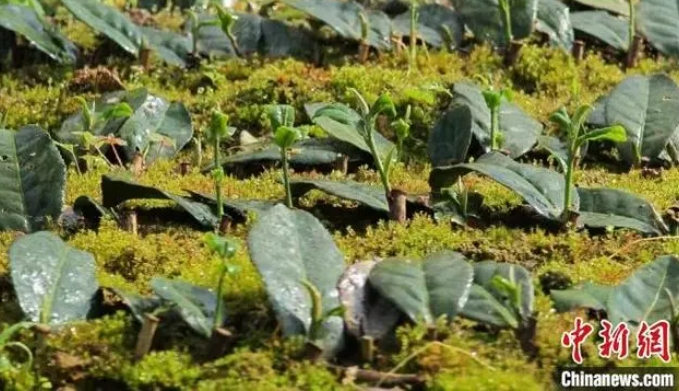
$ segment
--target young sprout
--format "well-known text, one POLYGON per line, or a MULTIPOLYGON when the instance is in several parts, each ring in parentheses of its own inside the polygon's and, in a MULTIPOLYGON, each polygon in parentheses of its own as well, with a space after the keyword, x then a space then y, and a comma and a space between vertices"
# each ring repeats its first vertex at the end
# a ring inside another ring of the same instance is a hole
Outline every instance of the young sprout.
POLYGON ((237 16, 230 13, 216 3, 215 6, 219 20, 219 25, 222 30, 228 38, 233 48, 235 53, 237 57, 242 57, 237 40, 233 32, 233 27, 238 18, 237 16))
POLYGON ((204 242, 212 253, 220 259, 219 277, 216 291, 217 297, 217 302, 215 310, 213 329, 223 326, 220 323, 224 316, 224 308, 222 294, 224 280, 227 274, 235 274, 239 270, 237 266, 229 262, 235 255, 239 247, 237 242, 232 238, 220 236, 214 233, 207 233, 204 238, 204 242))
POLYGON ((2 373, 4 369, 11 367, 10 357, 5 352, 7 348, 16 348, 22 350, 25 354, 27 359, 26 364, 30 367, 33 361, 33 354, 27 346, 21 342, 11 341, 11 338, 16 334, 23 329, 27 329, 33 327, 35 323, 27 322, 19 322, 4 329, 0 334, 0 373, 2 373))
POLYGON ((491 150, 499 150, 502 146, 503 140, 503 136, 500 131, 500 109, 503 101, 511 101, 512 97, 511 91, 506 89, 502 89, 498 91, 491 87, 482 92, 485 102, 491 114, 491 132, 490 136, 491 150))
POLYGON ((311 282, 304 280, 300 282, 307 290, 311 299, 312 305, 311 310, 311 323, 307 334, 307 338, 312 344, 323 338, 322 332, 323 330, 322 326, 325 321, 334 316, 341 316, 344 312, 344 308, 341 306, 336 307, 324 313, 323 310, 322 296, 318 289, 311 282))
POLYGON ((567 137, 567 155, 565 159, 553 150, 549 152, 556 158, 566 175, 565 179, 564 202, 561 219, 564 224, 569 222, 571 217, 571 205, 573 181, 574 172, 578 161, 581 148, 584 144, 590 141, 602 140, 607 140, 615 142, 623 142, 627 140, 626 130, 621 126, 617 125, 591 130, 584 133, 584 124, 594 107, 588 105, 584 105, 577 108, 572 117, 570 116, 565 108, 561 108, 550 116, 550 120, 559 126, 561 132, 567 137))
POLYGON ((290 150, 295 143, 307 136, 305 132, 298 128, 294 128, 295 115, 295 111, 293 107, 288 105, 272 105, 267 107, 266 112, 271 124, 274 138, 274 143, 279 147, 283 168, 283 179, 286 192, 286 204, 289 208, 293 207, 291 190, 290 186, 289 169, 289 156, 290 150))
POLYGON ((370 29, 370 23, 368 17, 362 9, 358 14, 361 27, 361 38, 359 48, 359 62, 364 63, 367 61, 369 53, 370 45, 369 47, 368 37, 370 29))
POLYGON ((395 160, 400 161, 403 157, 404 142, 410 135, 410 128, 411 124, 410 120, 411 112, 411 107, 409 104, 406 109, 406 112, 403 118, 399 118, 391 123, 391 126, 395 133, 397 137, 396 151, 396 155, 395 160))
POLYGON ((221 161, 221 155, 220 146, 222 139, 228 139, 233 135, 234 130, 229 128, 228 123, 229 117, 217 109, 212 112, 211 120, 206 134, 208 142, 212 144, 214 154, 212 176, 214 183, 216 202, 217 200, 217 217, 220 225, 224 214, 221 190, 221 186, 225 176, 221 161))

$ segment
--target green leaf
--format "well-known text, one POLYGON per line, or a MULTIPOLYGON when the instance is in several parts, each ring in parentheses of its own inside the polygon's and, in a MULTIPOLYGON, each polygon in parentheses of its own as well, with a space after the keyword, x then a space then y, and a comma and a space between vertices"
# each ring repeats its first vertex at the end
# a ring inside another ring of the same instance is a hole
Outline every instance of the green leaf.
POLYGON ((608 298, 613 290, 612 286, 601 285, 589 282, 586 282, 580 286, 571 289, 563 290, 551 290, 550 295, 554 303, 554 308, 559 312, 566 312, 578 309, 590 309, 600 311, 606 311, 607 307, 608 298))
MULTIPOLYGON (((464 33, 464 26, 460 19, 459 14, 449 7, 439 4, 434 3, 432 4, 418 4, 417 8, 418 16, 416 28, 418 38, 430 45, 437 48, 445 46, 447 42, 444 34, 444 28, 450 31, 452 39, 451 46, 447 49, 452 49, 457 48, 461 44, 464 33)), ((410 33, 410 11, 408 9, 391 20, 395 36, 409 37, 410 33)))
POLYGON ((281 126, 277 128, 274 134, 274 141, 277 146, 282 149, 285 150, 289 149, 294 143, 303 138, 303 135, 300 129, 286 126, 281 126))
POLYGON ((539 136, 538 141, 539 147, 548 151, 551 155, 558 163, 562 173, 567 172, 568 168, 567 164, 569 152, 568 145, 557 137, 549 136, 539 136))
POLYGON ((530 273, 524 268, 518 265, 488 261, 473 264, 474 279, 469 298, 461 313, 461 316, 500 327, 519 328, 521 324, 527 322, 533 315, 534 292, 530 273), (519 308, 515 308, 511 298, 502 291, 497 289, 493 282, 498 276, 515 284, 519 290, 520 304, 519 308))
POLYGON ((66 179, 66 168, 58 150, 46 132, 36 126, 27 126, 17 132, 0 129, 0 230, 12 230, 31 231, 39 229, 46 223, 47 218, 56 219, 61 213, 65 191, 66 179))
POLYGON ((113 7, 102 3, 96 0, 61 0, 62 4, 77 18, 86 24, 95 31, 106 36, 128 52, 136 56, 139 52, 142 46, 143 36, 139 28, 122 13, 113 7))
MULTIPOLYGON (((455 184, 458 178, 470 172, 476 172, 484 175, 515 192, 537 211, 541 215, 551 219, 558 219, 562 212, 565 181, 563 175, 548 169, 527 164, 518 163, 498 152, 491 152, 479 158, 473 163, 461 164, 453 166, 435 168, 430 175, 429 181, 432 191, 436 192, 455 184)), ((577 194, 573 188, 572 205, 574 210, 578 210, 579 201, 577 194)))
POLYGON ((361 22, 359 14, 363 13, 368 16, 370 29, 368 33, 367 41, 369 45, 381 50, 387 50, 391 48, 391 44, 389 40, 391 33, 391 28, 388 17, 384 13, 374 10, 366 10, 362 5, 357 2, 343 2, 332 0, 282 0, 283 3, 298 10, 308 14, 324 23, 334 30, 342 37, 357 41, 362 39, 362 34, 361 22))
POLYGON ((446 112, 436 123, 430 134, 427 147, 430 160, 433 167, 445 166, 465 162, 472 137, 472 115, 469 107, 465 105, 460 106, 456 106, 446 112))
POLYGON ((605 127, 607 128, 596 129, 586 133, 579 138, 581 142, 594 141, 600 141, 604 140, 616 142, 625 142, 627 139, 627 134, 625 128, 615 125, 617 126, 605 127))
POLYGON ((113 292, 121 298, 124 305, 128 307, 137 321, 143 324, 145 318, 144 315, 148 313, 152 313, 162 307, 163 301, 157 296, 143 296, 120 289, 112 288, 113 292))
MULTIPOLYGON (((320 180, 294 180, 290 182, 292 192, 294 197, 300 197, 312 190, 318 190, 345 200, 353 201, 382 213, 389 213, 389 208, 384 189, 380 186, 375 186, 349 180, 341 181, 337 181, 318 179, 320 180)), ((415 201, 412 198, 408 200, 411 204, 415 201)))
MULTIPOLYGON (((212 326, 214 323, 215 311, 218 299, 212 291, 183 281, 175 280, 171 280, 159 277, 154 277, 150 283, 154 293, 162 299, 176 305, 175 309, 186 323, 197 333, 206 338, 210 337, 212 333, 212 326)), ((223 324, 225 319, 221 319, 218 324, 223 324)))
POLYGON ((644 320, 650 324, 660 320, 673 319, 672 306, 670 299, 666 291, 669 291, 673 300, 676 301, 679 295, 679 259, 674 256, 667 255, 655 259, 654 261, 641 267, 619 285, 613 289, 608 299, 607 304, 608 319, 614 324, 621 322, 630 322, 637 325, 644 320))
MULTIPOLYGON (((292 152, 288 162, 295 171, 306 171, 333 166, 345 156, 349 157, 349 163, 353 166, 370 163, 373 158, 365 151, 361 150, 350 144, 333 138, 314 138, 302 139, 291 146, 292 152)), ((251 152, 243 152, 227 156, 222 161, 226 172, 233 172, 235 168, 256 168, 264 166, 271 166, 282 161, 279 146, 273 145, 264 149, 251 152)), ((208 166, 205 170, 211 170, 213 166, 208 166)))
POLYGON ((679 2, 672 0, 643 0, 638 3, 638 8, 636 17, 638 29, 649 42, 661 53, 675 58, 679 56, 679 36, 676 31, 679 31, 679 2))
POLYGON ((219 222, 213 209, 204 203, 194 201, 188 198, 160 190, 156 188, 139 184, 125 179, 104 175, 101 182, 102 194, 103 199, 102 203, 105 208, 111 208, 117 206, 126 201, 136 199, 148 199, 169 200, 174 202, 182 209, 192 216, 196 222, 206 229, 211 229, 218 226, 219 222))
POLYGON ((385 94, 378 97, 379 98, 375 101, 370 109, 370 116, 375 117, 381 114, 384 114, 390 117, 396 117, 396 110, 393 101, 389 96, 385 94))
POLYGON ((33 44, 38 49, 53 59, 61 63, 72 64, 76 62, 78 51, 74 44, 71 42, 53 26, 44 21, 32 8, 20 5, 12 4, 0 6, 0 27, 14 32, 23 36, 33 44))
MULTIPOLYGON (((503 45, 507 44, 504 33, 503 20, 499 10, 498 0, 453 0, 452 3, 454 8, 459 14, 465 25, 473 32, 476 39, 482 41, 487 41, 503 45)), ((513 0, 511 7, 511 17, 512 35, 515 40, 519 40, 527 37, 533 32, 533 27, 538 8, 538 0, 513 0)))
MULTIPOLYGON (((285 335, 307 335, 311 326, 311 300, 300 281, 307 280, 317 288, 322 296, 323 310, 324 314, 340 305, 336 285, 345 268, 344 257, 335 244, 330 234, 317 219, 307 212, 289 209, 280 204, 261 215, 250 231, 248 237, 248 245, 251 257, 263 279, 270 301, 285 335)), ((333 317, 324 321, 322 327, 322 347, 326 356, 334 356, 343 346, 343 321, 339 318, 333 317)))
MULTIPOLYGON (((537 137, 543 130, 543 125, 526 114, 517 106, 509 102, 503 101, 500 107, 500 131, 504 138, 502 149, 509 151, 512 158, 517 158, 530 151, 537 141, 537 137)), ((475 85, 465 82, 455 83, 454 90, 454 103, 468 106, 471 111, 473 121, 472 126, 472 132, 476 140, 486 151, 490 151, 491 114, 480 89, 475 85)))
POLYGON ((629 16, 629 9, 628 0, 573 0, 577 3, 597 9, 609 11, 615 14, 625 16, 629 16))
MULTIPOLYGON (((250 214, 259 214, 267 211, 277 203, 273 201, 254 199, 222 199, 224 210, 224 214, 229 217, 232 221, 246 221, 250 214)), ((194 201, 212 206, 216 208, 217 202, 215 196, 186 190, 190 195, 190 199, 194 201)))
POLYGON ((295 110, 293 106, 287 105, 270 105, 266 107, 266 112, 271 124, 274 134, 278 128, 284 126, 293 127, 295 122, 295 110))
POLYGON ((580 204, 578 223, 590 227, 605 228, 609 227, 633 229, 646 234, 658 235, 665 234, 668 230, 661 218, 649 202, 633 194, 616 189, 600 188, 593 189, 583 188, 578 188, 580 204))
POLYGON ((192 50, 192 41, 190 37, 176 33, 172 31, 163 30, 159 30, 152 27, 142 27, 139 28, 144 37, 146 43, 150 49, 154 52, 167 64, 182 67, 186 67, 188 57, 192 50))
POLYGON ((55 325, 85 319, 92 308, 95 293, 99 288, 95 273, 96 261, 91 254, 69 247, 57 235, 47 232, 39 232, 21 237, 11 244, 8 252, 11 278, 20 305, 23 311, 31 321, 55 325))
MULTIPOLYGON (((370 149, 359 132, 359 123, 361 119, 360 115, 350 108, 341 104, 330 104, 318 103, 304 105, 307 113, 314 123, 321 127, 331 136, 337 139, 353 145, 370 154, 370 149)), ((383 159, 387 156, 390 150, 394 147, 393 143, 377 132, 374 132, 373 135, 376 147, 378 152, 383 159)))
POLYGON ((655 159, 662 153, 671 137, 679 126, 679 111, 675 108, 679 100, 679 88, 672 79, 662 73, 650 76, 637 75, 628 77, 615 88, 607 98, 605 107, 606 121, 608 125, 619 124, 627 130, 627 142, 617 145, 622 159, 629 164, 636 164, 636 151, 640 152, 641 157, 655 159))
POLYGON ((473 269, 461 253, 446 251, 431 255, 420 262, 414 262, 402 259, 391 258, 377 263, 370 273, 369 280, 370 285, 407 315, 413 322, 422 321, 432 326, 438 318, 445 315, 450 322, 466 304, 473 278, 473 269))
POLYGON ((599 40, 611 46, 615 49, 623 51, 627 51, 629 46, 629 37, 628 22, 619 18, 615 17, 604 11, 584 11, 582 12, 575 12, 571 13, 571 22, 575 31, 583 33, 599 40))
POLYGON ((536 30, 540 31, 549 37, 549 41, 552 46, 557 46, 569 51, 571 50, 574 39, 574 33, 570 18, 570 14, 569 7, 557 0, 540 0, 537 16, 536 30))
POLYGON ((374 289, 368 283, 368 278, 371 271, 378 262, 372 261, 364 261, 355 263, 348 267, 340 279, 338 286, 341 302, 344 309, 343 315, 347 331, 355 337, 370 336, 377 340, 381 339, 394 330, 401 316, 401 312, 388 300, 376 293, 374 289))

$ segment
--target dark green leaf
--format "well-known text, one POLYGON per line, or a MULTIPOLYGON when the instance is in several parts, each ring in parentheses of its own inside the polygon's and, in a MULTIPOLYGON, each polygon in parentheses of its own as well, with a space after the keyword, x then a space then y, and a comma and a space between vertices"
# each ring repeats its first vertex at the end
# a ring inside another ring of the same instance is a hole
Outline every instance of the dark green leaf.
POLYGON ((13 230, 30 231, 37 230, 45 224, 47 218, 57 219, 62 210, 66 181, 66 168, 59 152, 47 133, 43 130, 35 126, 27 126, 17 132, 0 129, 0 230, 13 230))
MULTIPOLYGON (((540 214, 550 219, 558 219, 562 212, 564 201, 564 191, 565 181, 563 175, 548 169, 527 164, 518 163, 498 152, 491 152, 481 157, 473 163, 461 164, 453 166, 436 168, 431 172, 429 182, 433 191, 437 192, 456 183, 458 178, 470 172, 475 172, 485 175, 518 194, 540 214)), ((573 188, 572 208, 576 211, 579 204, 577 194, 573 188)))
MULTIPOLYGON (((177 280, 171 280, 159 277, 154 277, 150 283, 154 293, 162 299, 176 305, 175 309, 186 323, 196 332, 206 338, 210 337, 212 333, 212 327, 214 323, 215 311, 218 299, 213 292, 204 288, 196 286, 186 282, 177 280)), ((224 319, 221 319, 217 324, 223 324, 224 319)))
POLYGON ((9 262, 12 281, 21 308, 31 321, 55 325, 86 318, 92 307, 94 295, 99 288, 95 274, 95 259, 91 254, 69 247, 57 235, 47 232, 39 232, 18 238, 9 248, 9 262))
POLYGON ((667 255, 660 257, 638 269, 622 283, 613 289, 607 301, 608 317, 613 324, 621 322, 631 322, 635 324, 645 321, 651 324, 660 320, 671 320, 675 318, 672 309, 672 301, 676 302, 679 297, 679 260, 674 256, 667 255))
POLYGON ((644 0, 639 2, 636 20, 638 28, 644 36, 659 51, 663 54, 674 57, 679 57, 679 36, 676 31, 679 31, 679 3, 675 0, 644 0))
POLYGON ((574 32, 571 24, 569 7, 557 0, 540 0, 538 9, 536 29, 549 37, 551 45, 560 47, 570 51, 574 40, 574 32))
POLYGON ((430 134, 428 142, 428 154, 433 167, 450 165, 464 162, 471 142, 472 134, 472 116, 469 107, 465 105, 456 106, 449 110, 438 120, 430 134))
POLYGON ((352 181, 312 180, 293 180, 290 184, 292 193, 294 197, 300 197, 312 190, 316 189, 338 197, 344 199, 354 201, 381 212, 388 213, 389 209, 384 189, 380 187, 352 181))
POLYGON ((49 25, 37 15, 32 8, 24 6, 12 4, 0 6, 0 27, 10 30, 25 37, 40 50, 58 62, 71 64, 76 62, 78 53, 74 44, 68 40, 52 26, 49 25))
POLYGON ((167 64, 182 67, 186 67, 186 62, 192 50, 192 41, 189 37, 170 31, 160 30, 150 27, 140 27, 142 33, 148 46, 167 64))
POLYGON ((128 52, 134 55, 138 55, 142 45, 143 35, 139 28, 122 13, 118 9, 95 0, 62 0, 62 4, 75 16, 97 32, 105 35, 119 45, 128 52))
POLYGON ((606 100, 605 112, 607 124, 620 124, 627 130, 628 141, 619 145, 620 156, 627 164, 634 164, 636 160, 636 151, 640 151, 640 157, 655 159, 662 153, 671 137, 679 126, 679 112, 676 108, 679 101, 679 89, 672 79, 662 73, 650 76, 637 75, 628 77, 613 90, 606 100))
MULTIPOLYGON (((459 14, 465 25, 467 25, 477 39, 483 41, 488 41, 504 45, 507 43, 504 34, 504 29, 501 15, 499 8, 498 0, 452 0, 453 5, 459 14)), ((511 7, 511 20, 513 39, 519 40, 528 37, 532 32, 538 8, 538 0, 513 0, 511 7)))
POLYGON ((580 204, 578 223, 590 227, 602 227, 628 228, 644 233, 657 235, 667 233, 667 227, 649 202, 633 194, 616 189, 600 188, 592 189, 578 188, 580 204))
POLYGON ((613 290, 613 286, 608 286, 596 284, 590 282, 586 282, 580 286, 565 290, 552 290, 550 294, 554 304, 554 308, 559 312, 566 312, 578 309, 590 309, 600 311, 607 310, 606 306, 610 295, 613 290))
POLYGON ((423 321, 431 326, 441 316, 445 315, 450 322, 464 306, 468 297, 473 277, 473 270, 462 255, 458 253, 446 251, 434 254, 420 262, 414 262, 402 259, 391 258, 378 263, 372 270, 369 277, 370 285, 378 291, 380 295, 388 299, 409 317, 412 321, 423 321))
MULTIPOLYGON (((542 124, 524 113, 518 106, 503 100, 500 107, 500 129, 503 139, 501 149, 509 151, 512 158, 517 158, 531 150, 537 141, 537 137, 543 130, 542 124)), ((477 141, 486 151, 490 150, 491 113, 485 102, 482 92, 477 86, 466 82, 455 83, 454 90, 454 103, 468 106, 471 111, 473 121, 472 128, 473 135, 477 141)))
MULTIPOLYGON (((275 205, 276 202, 267 200, 247 199, 223 199, 224 214, 232 220, 245 221, 249 216, 249 214, 259 214, 265 212, 275 205)), ((190 199, 197 202, 214 206, 216 206, 217 202, 214 195, 209 195, 186 190, 190 195, 190 199)))
POLYGON ((597 9, 609 11, 619 15, 625 16, 629 16, 629 9, 628 0, 573 0, 577 3, 591 7, 597 9))
POLYGON ((518 328, 522 322, 527 322, 533 315, 534 292, 530 273, 524 268, 518 265, 488 261, 473 264, 474 282, 469 298, 461 313, 462 316, 499 327, 505 327, 518 328), (520 298, 521 302, 519 308, 515 308, 510 299, 492 283, 496 275, 517 285, 520 290, 520 298))
POLYGON ((213 210, 206 204, 194 201, 188 198, 163 191, 153 187, 143 185, 127 180, 106 175, 102 177, 102 185, 103 207, 110 208, 117 206, 126 201, 136 199, 153 199, 174 201, 176 204, 190 215, 203 227, 209 229, 216 227, 219 222, 213 210))
MULTIPOLYGON (((306 280, 314 285, 322 295, 323 312, 326 313, 340 304, 336 285, 345 269, 344 257, 335 244, 330 234, 317 219, 307 212, 289 209, 280 204, 261 215, 248 234, 248 245, 251 257, 264 281, 270 301, 285 335, 307 335, 311 326, 311 299, 301 282, 306 280)), ((322 348, 327 356, 334 356, 343 345, 343 322, 341 318, 332 317, 322 322, 322 348)))
POLYGON ((163 305, 163 301, 158 296, 141 296, 135 293, 128 292, 121 289, 114 288, 112 289, 122 300, 124 305, 128 307, 137 321, 143 324, 145 316, 144 315, 148 313, 152 313, 158 309, 163 305))
POLYGON ((627 21, 621 19, 611 15, 604 11, 584 11, 582 12, 575 12, 571 13, 571 22, 574 30, 583 33, 600 40, 618 50, 627 51, 629 44, 629 33, 627 21))
MULTIPOLYGON (((444 28, 447 28, 451 35, 452 40, 450 49, 457 48, 461 43, 464 33, 464 26, 456 12, 452 9, 443 5, 442 4, 424 4, 418 5, 417 10, 419 15, 416 26, 417 37, 433 47, 441 47, 445 45, 446 41, 444 37, 444 28)), ((399 15, 392 20, 394 32, 394 34, 406 37, 410 36, 410 10, 399 15)))

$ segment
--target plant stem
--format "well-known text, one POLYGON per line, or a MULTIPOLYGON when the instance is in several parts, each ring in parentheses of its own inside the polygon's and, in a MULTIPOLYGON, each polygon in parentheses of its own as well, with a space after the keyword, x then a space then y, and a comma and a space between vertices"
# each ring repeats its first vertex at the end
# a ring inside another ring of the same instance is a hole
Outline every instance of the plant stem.
POLYGON ((575 164, 577 160, 577 156, 579 148, 575 140, 570 140, 570 151, 567 164, 567 168, 565 180, 564 203, 561 218, 562 222, 565 223, 569 220, 572 192, 573 174, 575 170, 575 164))
POLYGON ((119 154, 115 146, 116 145, 111 145, 111 149, 112 149, 117 162, 120 166, 124 168, 125 167, 119 154))
POLYGON ((499 0, 499 4, 500 12, 502 15, 504 23, 504 32, 507 46, 508 48, 513 39, 511 20, 511 12, 510 7, 509 0, 499 0))
MULTIPOLYGON (((224 214, 223 210, 223 206, 221 190, 221 182, 223 174, 219 178, 215 178, 215 192, 217 203, 217 215, 220 226, 224 214)), ((214 162, 215 170, 223 170, 221 163, 220 152, 219 148, 220 142, 220 136, 216 135, 214 143, 214 162)))
POLYGON ((103 152, 102 152, 100 148, 95 145, 94 147, 97 151, 99 154, 107 164, 110 167, 114 166, 113 165, 103 152))
POLYGON ((408 74, 416 66, 417 52, 416 41, 417 43, 417 30, 416 26, 417 20, 417 6, 416 1, 413 0, 411 3, 410 14, 410 20, 409 55, 409 65, 408 74))
POLYGON ((286 192, 286 204, 291 210, 293 207, 292 196, 290 184, 289 171, 289 164, 288 153, 287 149, 281 148, 281 154, 283 166, 283 174, 284 184, 286 192))
POLYGON ((500 148, 498 141, 499 131, 499 107, 491 108, 491 136, 490 134, 491 142, 491 150, 496 150, 500 148))
POLYGON ((222 327, 221 321, 223 317, 224 306, 222 296, 223 284, 227 270, 225 263, 225 260, 220 260, 222 261, 218 283, 216 291, 216 295, 217 301, 215 311, 215 316, 213 324, 213 329, 218 329, 216 328, 222 327))
POLYGON ((629 10, 629 23, 628 28, 629 33, 628 50, 633 50, 634 42, 636 31, 636 21, 635 8, 632 0, 628 0, 629 10))
POLYGON ((369 148, 374 158, 380 177, 384 190, 388 195, 391 191, 391 187, 389 181, 388 175, 385 171, 381 158, 378 153, 375 144, 373 134, 373 128, 367 130, 366 135, 366 140, 369 148))

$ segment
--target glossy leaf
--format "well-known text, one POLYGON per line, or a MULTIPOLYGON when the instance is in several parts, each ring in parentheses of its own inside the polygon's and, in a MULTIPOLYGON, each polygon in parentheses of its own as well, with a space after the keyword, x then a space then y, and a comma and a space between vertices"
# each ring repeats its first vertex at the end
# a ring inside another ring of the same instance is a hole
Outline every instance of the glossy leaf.
POLYGON ((56 146, 45 131, 35 126, 27 126, 17 132, 0 129, 0 230, 18 230, 27 232, 39 229, 45 224, 48 218, 56 219, 61 213, 64 199, 66 182, 66 167, 56 146))
POLYGON ((109 208, 115 207, 128 200, 141 199, 150 199, 167 200, 175 202, 178 206, 192 216, 197 223, 207 229, 216 227, 219 223, 216 215, 212 208, 203 203, 194 201, 189 198, 163 191, 154 187, 143 185, 124 179, 106 175, 102 177, 101 187, 103 200, 102 203, 104 207, 109 208))
MULTIPOLYGON (((430 175, 429 182, 434 193, 455 183, 458 178, 470 172, 476 172, 484 175, 515 192, 537 211, 541 215, 551 219, 558 219, 561 214, 564 202, 564 192, 565 180, 563 175, 548 169, 527 164, 518 163, 498 152, 491 152, 479 158, 475 162, 446 167, 435 168, 430 175)), ((572 205, 573 210, 578 210, 579 201, 577 194, 573 188, 572 205)))
POLYGON ((571 21, 573 28, 576 32, 581 32, 599 40, 609 45, 618 50, 627 51, 629 44, 629 37, 628 22, 624 20, 611 15, 604 11, 583 11, 581 12, 575 12, 571 13, 571 21))
MULTIPOLYGON (((305 108, 309 117, 313 119, 313 122, 325 130, 330 136, 353 145, 370 154, 370 150, 365 141, 359 132, 359 126, 360 116, 353 109, 341 104, 321 104, 306 104, 305 108)), ((378 153, 385 159, 389 152, 395 145, 380 134, 375 131, 374 139, 378 153)))
MULTIPOLYGON (((452 8, 439 4, 434 3, 432 4, 421 4, 417 6, 418 18, 416 27, 418 37, 428 44, 434 47, 443 47, 446 43, 444 28, 450 32, 452 40, 450 49, 457 48, 461 43, 464 33, 464 26, 460 19, 459 15, 452 8)), ((394 34, 409 38, 410 32, 410 11, 406 11, 392 19, 394 34)))
MULTIPOLYGON (((531 150, 537 141, 537 137, 543 130, 542 124, 524 113, 518 106, 503 100, 500 107, 500 129, 503 139, 501 149, 507 150, 512 158, 517 158, 531 150)), ((454 103, 462 105, 467 105, 471 111, 472 117, 472 132, 476 140, 486 151, 490 151, 491 115, 481 90, 475 85, 465 82, 455 83, 454 90, 454 103)))
POLYGON ((611 12, 620 15, 625 16, 629 16, 629 9, 628 0, 573 0, 577 3, 591 7, 595 9, 603 10, 611 12))
POLYGON ((473 278, 473 268, 460 253, 445 251, 431 255, 419 262, 393 258, 378 263, 372 270, 369 277, 370 285, 407 315, 413 321, 423 321, 431 326, 440 317, 445 315, 450 322, 466 304, 473 278))
POLYGON ((61 63, 71 64, 76 62, 78 51, 74 44, 67 39, 64 35, 57 31, 56 27, 51 26, 40 17, 32 8, 25 6, 13 4, 0 5, 0 27, 14 32, 24 37, 32 43, 37 48, 53 59, 61 63))
POLYGON ((160 30, 150 27, 139 27, 145 39, 146 44, 167 64, 182 67, 186 67, 186 62, 192 50, 192 41, 189 37, 170 31, 164 30, 160 30))
MULTIPOLYGON (((455 9, 459 13, 462 20, 474 34, 475 38, 482 41, 488 41, 504 45, 507 43, 504 34, 504 30, 501 13, 500 15, 498 0, 453 0, 452 2, 455 9)), ((532 32, 538 8, 538 0, 516 0, 512 2, 511 11, 511 20, 513 39, 519 40, 528 37, 532 32)))
POLYGON ((139 323, 143 323, 145 318, 145 314, 152 313, 160 308, 163 304, 163 300, 157 296, 143 296, 120 289, 113 288, 112 290, 121 298, 124 305, 128 307, 132 314, 139 323))
POLYGON ((679 23, 679 3, 675 0, 644 0, 639 2, 637 14, 637 24, 638 28, 644 36, 659 51, 664 54, 670 56, 675 57, 679 56, 679 23))
POLYGON ((143 35, 139 28, 135 24, 116 8, 95 0, 62 0, 62 4, 75 16, 97 32, 106 36, 116 43, 126 51, 134 55, 138 55, 142 45, 143 35))
POLYGON ((578 188, 580 204, 578 223, 590 227, 607 228, 605 227, 626 228, 636 230, 646 234, 660 235, 668 232, 665 224, 649 202, 633 194, 616 189, 598 188, 594 189, 578 188))
POLYGON ((676 302, 679 297, 679 258, 668 255, 660 257, 638 269, 624 281, 613 289, 608 299, 607 306, 608 318, 612 323, 629 322, 638 325, 642 320, 651 324, 660 320, 671 320, 677 315, 672 312, 672 301, 676 302))
POLYGON ((627 164, 635 164, 637 150, 643 158, 655 159, 662 153, 671 137, 679 126, 679 112, 676 108, 679 101, 679 88, 672 79, 662 73, 650 76, 637 75, 628 77, 611 92, 606 100, 605 113, 607 124, 620 124, 626 129, 628 141, 618 146, 621 157, 627 164))
POLYGON ((534 294, 531 275, 526 269, 518 265, 488 261, 473 263, 474 276, 472 288, 468 300, 461 313, 462 316, 499 327, 519 328, 523 322, 527 322, 529 318, 533 316, 534 294), (509 281, 513 281, 519 288, 521 302, 519 308, 515 308, 510 299, 497 288, 493 282, 497 275, 509 281))
POLYGON ((550 295, 554 303, 554 308, 559 312, 566 312, 578 309, 590 309, 600 311, 605 311, 609 297, 614 287, 587 282, 580 286, 571 289, 563 290, 551 290, 550 295))
POLYGON ((551 45, 560 47, 570 51, 574 40, 574 33, 570 18, 570 11, 568 6, 557 0, 539 0, 536 29, 549 37, 549 41, 551 45))
POLYGON ((9 248, 9 262, 12 281, 20 305, 23 311, 31 321, 54 325, 85 319, 92 308, 94 295, 99 288, 95 273, 95 259, 91 254, 73 248, 67 245, 56 235, 48 232, 39 232, 18 238, 9 248))
MULTIPOLYGON (((345 269, 344 258, 334 242, 331 235, 316 218, 307 212, 289 209, 280 203, 261 215, 248 234, 248 245, 251 257, 263 279, 270 301, 285 336, 307 335, 311 326, 311 298, 301 282, 306 280, 315 286, 322 295, 323 314, 339 306, 338 292, 336 285, 345 269)), ((334 356, 343 345, 343 323, 341 318, 331 317, 323 322, 321 347, 327 356, 334 356)))
MULTIPOLYGON (((214 324, 215 310, 218 299, 214 293, 207 289, 193 285, 184 281, 174 280, 158 277, 154 277, 150 283, 154 293, 162 299, 174 305, 174 310, 176 310, 185 322, 196 332, 206 338, 210 338, 212 331, 212 325, 214 324)), ((224 319, 220 319, 219 324, 223 324, 224 319)))
POLYGON ((472 115, 469 107, 465 105, 456 106, 446 112, 438 121, 434 126, 430 134, 427 147, 430 160, 433 167, 443 166, 461 163, 465 161, 472 137, 472 115))

